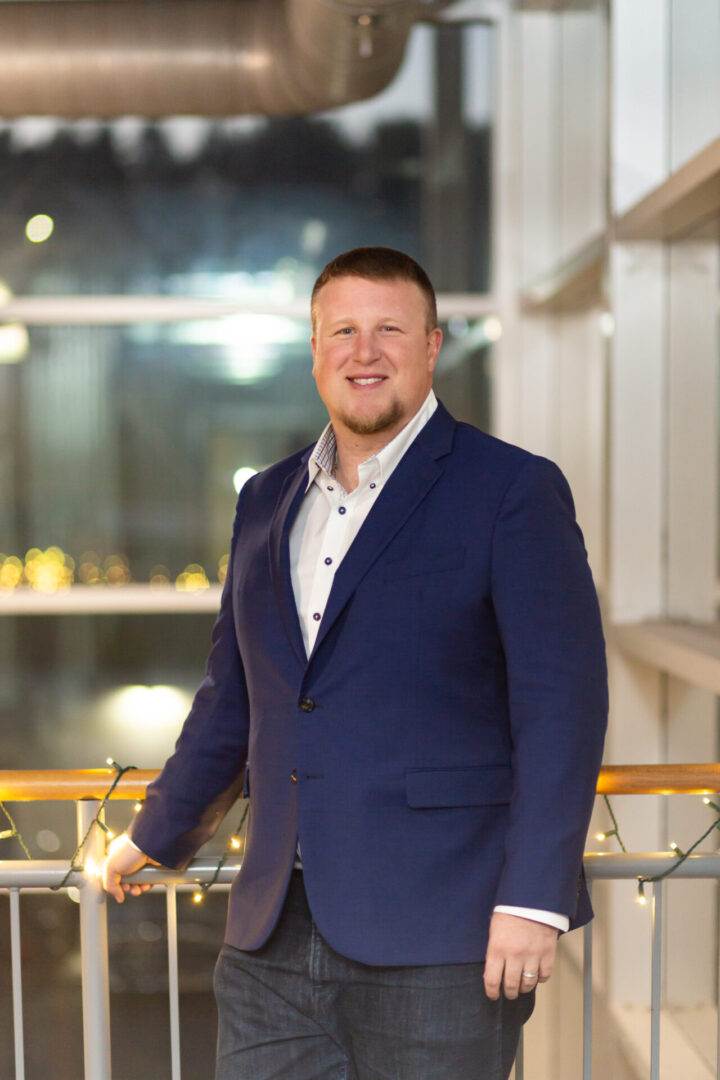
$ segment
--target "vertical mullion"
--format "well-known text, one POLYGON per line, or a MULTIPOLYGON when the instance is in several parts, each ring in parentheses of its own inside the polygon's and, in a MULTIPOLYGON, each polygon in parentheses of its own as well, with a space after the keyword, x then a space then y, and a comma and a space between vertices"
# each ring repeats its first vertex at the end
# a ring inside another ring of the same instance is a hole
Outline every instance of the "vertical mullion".
POLYGON ((19 903, 19 888, 11 888, 9 892, 10 900, 11 951, 13 1016, 15 1075, 16 1080, 25 1080, 22 990, 20 918, 19 903))
POLYGON ((168 971, 170 1022, 171 1054, 171 1074, 172 1080, 181 1080, 180 1039, 179 997, 178 958, 176 889, 175 884, 167 884, 166 890, 167 929, 168 945, 168 971))

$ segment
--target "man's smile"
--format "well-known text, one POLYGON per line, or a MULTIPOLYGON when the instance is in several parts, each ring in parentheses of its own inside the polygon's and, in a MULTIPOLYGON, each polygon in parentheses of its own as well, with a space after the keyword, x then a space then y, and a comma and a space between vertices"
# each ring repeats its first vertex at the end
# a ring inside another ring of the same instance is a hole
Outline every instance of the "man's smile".
POLYGON ((358 386, 366 386, 378 384, 386 379, 386 376, 372 376, 368 377, 348 377, 348 381, 358 386))

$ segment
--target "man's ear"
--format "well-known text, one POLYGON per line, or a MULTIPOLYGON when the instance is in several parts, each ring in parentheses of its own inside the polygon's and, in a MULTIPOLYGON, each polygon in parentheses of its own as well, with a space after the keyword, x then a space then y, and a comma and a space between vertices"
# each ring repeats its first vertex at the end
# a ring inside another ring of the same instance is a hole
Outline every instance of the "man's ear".
POLYGON ((315 375, 315 371, 316 351, 316 340, 314 334, 310 340, 312 356, 313 360, 312 371, 313 376, 315 375))
POLYGON ((438 327, 432 330, 428 336, 428 371, 433 372, 439 354, 443 339, 442 330, 438 327))

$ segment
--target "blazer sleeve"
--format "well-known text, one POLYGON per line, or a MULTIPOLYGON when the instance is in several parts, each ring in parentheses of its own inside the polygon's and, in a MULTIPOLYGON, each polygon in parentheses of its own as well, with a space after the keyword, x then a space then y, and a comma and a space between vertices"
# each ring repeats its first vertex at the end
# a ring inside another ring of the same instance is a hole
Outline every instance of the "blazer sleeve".
POLYGON ((238 501, 227 573, 219 611, 212 633, 212 642, 204 679, 197 693, 174 750, 157 779, 148 786, 145 802, 129 830, 133 842, 147 855, 166 866, 179 869, 186 869, 196 851, 213 834, 240 791, 247 758, 249 710, 246 680, 236 638, 233 611, 233 563, 240 525, 244 490, 238 501))
POLYGON ((503 868, 495 903, 538 908, 574 916, 579 893, 584 845, 593 805, 607 720, 607 678, 604 643, 598 602, 568 484, 559 469, 545 458, 529 457, 506 492, 495 525, 492 548, 492 597, 506 662, 513 763, 513 789, 503 868))

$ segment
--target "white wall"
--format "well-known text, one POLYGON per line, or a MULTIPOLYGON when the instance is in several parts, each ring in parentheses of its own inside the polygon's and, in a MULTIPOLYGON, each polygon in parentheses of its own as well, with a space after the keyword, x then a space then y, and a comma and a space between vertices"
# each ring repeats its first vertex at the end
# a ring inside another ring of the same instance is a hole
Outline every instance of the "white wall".
MULTIPOLYGON (((559 11, 515 10, 508 22, 502 54, 499 177, 505 184, 498 202, 498 294, 506 332, 494 358, 495 433, 557 460, 571 481, 607 628, 612 705, 606 760, 613 763, 713 760, 717 755, 717 698, 627 656, 615 645, 614 624, 650 619, 716 619, 718 488, 717 466, 718 230, 674 241, 616 242, 612 217, 625 211, 720 135, 720 0, 600 0, 559 11), (607 244, 603 286, 591 302, 574 311, 532 311, 520 304, 520 292, 600 234, 607 244)), ((645 1009, 649 1002, 649 915, 633 901, 632 882, 600 887, 595 969, 599 1005, 611 1027, 618 1009, 645 1009)), ((716 1003, 716 887, 696 883, 668 888, 664 994, 666 1004, 688 1010, 716 1003)), ((564 945, 560 975, 530 1029, 528 1062, 535 1047, 532 1080, 578 1077, 577 1043, 558 1018, 558 1010, 571 1010, 579 987, 574 945, 564 945)), ((628 848, 661 850, 673 839, 684 846, 710 822, 698 797, 623 797, 614 801, 628 848)), ((619 1034, 600 1075, 620 1077, 637 1062, 619 1034)))

